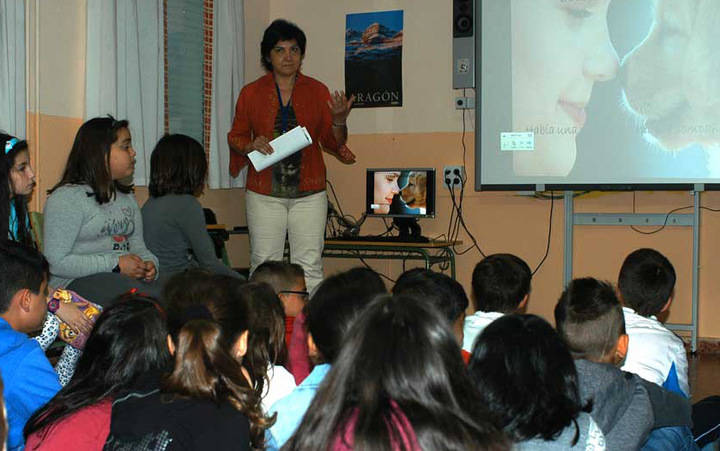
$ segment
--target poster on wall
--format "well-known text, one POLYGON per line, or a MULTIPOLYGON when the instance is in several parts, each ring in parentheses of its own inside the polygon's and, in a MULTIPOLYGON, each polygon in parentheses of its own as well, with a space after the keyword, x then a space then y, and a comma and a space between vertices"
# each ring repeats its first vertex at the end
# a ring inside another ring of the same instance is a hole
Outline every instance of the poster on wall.
POLYGON ((345 52, 345 85, 347 96, 355 95, 354 108, 385 107, 393 107, 402 106, 402 52, 403 30, 403 10, 350 14, 346 15, 345 52))

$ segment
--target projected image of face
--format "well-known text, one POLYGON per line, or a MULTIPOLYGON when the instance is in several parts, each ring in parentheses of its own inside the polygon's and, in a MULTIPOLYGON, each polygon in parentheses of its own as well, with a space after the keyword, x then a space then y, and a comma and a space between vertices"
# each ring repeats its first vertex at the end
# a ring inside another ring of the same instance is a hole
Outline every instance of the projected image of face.
POLYGON ((649 34, 623 61, 623 72, 624 90, 629 109, 642 117, 647 128, 646 138, 667 150, 678 150, 693 144, 699 144, 707 148, 720 146, 720 48, 717 44, 720 40, 720 1, 656 0, 654 22, 649 34))
POLYGON ((573 167, 576 156, 576 137, 586 122, 586 107, 596 82, 609 80, 615 77, 618 67, 618 56, 610 41, 606 17, 610 0, 511 0, 512 44, 512 75, 513 131, 534 133, 535 144, 533 151, 515 151, 513 155, 514 174, 525 176, 566 176, 573 167))
POLYGON ((374 190, 372 210, 376 214, 388 214, 394 197, 401 191, 398 184, 398 179, 402 173, 398 172, 375 172, 374 177, 374 190))

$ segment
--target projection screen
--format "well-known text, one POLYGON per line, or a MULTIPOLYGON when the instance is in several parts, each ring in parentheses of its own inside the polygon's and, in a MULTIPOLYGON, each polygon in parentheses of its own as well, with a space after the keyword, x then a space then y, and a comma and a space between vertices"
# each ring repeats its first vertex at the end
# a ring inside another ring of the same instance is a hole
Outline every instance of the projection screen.
POLYGON ((720 44, 720 0, 477 0, 476 67, 479 87, 476 91, 476 189, 535 189, 538 185, 568 189, 593 187, 613 189, 652 188, 683 189, 694 184, 706 184, 707 189, 720 182, 720 44))

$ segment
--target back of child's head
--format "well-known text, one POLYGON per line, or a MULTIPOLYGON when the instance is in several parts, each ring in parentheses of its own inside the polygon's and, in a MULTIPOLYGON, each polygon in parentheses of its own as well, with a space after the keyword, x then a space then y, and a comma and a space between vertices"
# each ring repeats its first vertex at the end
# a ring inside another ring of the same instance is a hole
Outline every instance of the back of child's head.
POLYGON ((647 316, 659 314, 672 296, 676 280, 676 274, 673 266, 667 258, 656 250, 644 248, 636 250, 629 254, 623 262, 618 279, 618 287, 623 303, 634 310, 640 315, 647 316))
POLYGON ((594 361, 602 361, 614 350, 621 335, 625 334, 625 324, 622 309, 614 289, 609 283, 588 277, 573 280, 562 294, 555 308, 554 313, 557 330, 566 343, 573 357, 577 359, 584 359, 594 361))
POLYGON ((263 282, 269 284, 277 294, 282 291, 292 290, 299 280, 304 281, 304 271, 301 265, 280 261, 265 261, 256 268, 250 276, 249 282, 263 282))
POLYGON ((196 195, 202 193, 207 173, 207 164, 206 155, 202 146, 199 142, 188 136, 180 134, 170 134, 162 137, 156 145, 152 153, 150 163, 151 167, 150 174, 149 192, 151 197, 159 197, 169 194, 185 194, 196 195))
MULTIPOLYGON (((456 341, 441 313, 428 301, 421 296, 382 295, 376 296, 353 322, 337 358, 309 408, 298 430, 288 443, 289 449, 328 449, 346 427, 351 416, 354 449, 400 449, 401 437, 415 437, 420 449, 483 449, 496 443, 496 432, 465 370, 456 341), (397 419, 401 413, 407 421, 397 419)), ((413 450, 412 440, 404 445, 413 450)))
POLYGON ((320 354, 320 360, 332 364, 339 351, 342 339, 361 310, 378 294, 386 293, 386 289, 378 274, 368 268, 355 268, 329 277, 320 284, 305 308, 307 328, 320 354))
POLYGON ((171 358, 167 345, 167 331, 165 314, 155 300, 139 295, 123 295, 100 314, 88 338, 83 352, 78 361, 74 376, 66 386, 61 389, 49 403, 35 413, 26 424, 25 436, 53 424, 84 407, 114 396, 133 386, 140 378, 149 373, 159 374, 169 369, 171 362, 171 358))
POLYGON ((162 387, 165 392, 192 398, 207 399, 217 402, 227 402, 250 418, 251 441, 256 448, 263 443, 264 429, 269 425, 260 408, 260 398, 244 374, 242 362, 247 350, 247 342, 250 319, 247 303, 237 297, 239 288, 244 282, 233 277, 216 275, 212 276, 200 275, 198 281, 203 288, 195 291, 195 299, 181 298, 168 300, 168 330, 174 344, 175 360, 173 371, 164 379, 162 387))
MULTIPOLYGON (((206 275, 197 272, 199 276, 196 282, 196 289, 191 297, 177 297, 168 299, 167 313, 168 317, 168 331, 178 347, 181 341, 184 345, 183 349, 178 349, 177 354, 184 352, 193 353, 192 357, 202 363, 204 352, 210 353, 217 352, 219 357, 224 357, 223 352, 229 352, 240 335, 249 330, 250 321, 247 303, 237 300, 235 294, 238 290, 230 284, 228 280, 220 276, 206 275), (206 337, 200 341, 198 337, 206 337)), ((237 284, 243 284, 238 279, 237 284)), ((172 278, 169 283, 173 282, 172 278)))
POLYGON ((237 299, 244 299, 248 304, 250 319, 248 347, 248 352, 244 360, 252 374, 256 384, 261 384, 256 391, 263 393, 263 386, 269 382, 267 373, 268 365, 285 365, 287 358, 287 351, 285 343, 285 316, 281 302, 270 285, 262 282, 250 282, 238 287, 240 288, 237 299))
POLYGON ((48 280, 49 272, 49 264, 43 255, 37 250, 32 247, 9 240, 0 241, 0 314, 6 312, 14 295, 20 290, 28 289, 35 294, 39 294, 43 282, 48 280))
POLYGON ((430 301, 443 315, 451 323, 457 320, 465 311, 469 305, 469 301, 464 289, 459 282, 444 274, 420 268, 416 268, 404 272, 397 280, 392 290, 394 295, 405 295, 421 297, 430 301))
POLYGON ((213 284, 213 277, 212 273, 204 269, 198 268, 194 268, 186 271, 175 274, 167 281, 163 287, 161 298, 162 304, 166 307, 173 305, 175 309, 180 309, 187 305, 191 305, 197 303, 204 293, 208 291, 213 284))
POLYGON ((517 311, 524 298, 530 293, 532 272, 526 262, 513 254, 493 254, 480 261, 473 270, 472 281, 473 296, 476 308, 481 311, 490 312, 513 313, 517 311))
POLYGON ((506 315, 490 323, 479 336, 474 346, 468 370, 477 387, 483 404, 487 406, 499 427, 514 441, 524 441, 538 436, 550 441, 574 420, 582 409, 576 370, 571 356, 562 340, 549 323, 536 315, 506 315))

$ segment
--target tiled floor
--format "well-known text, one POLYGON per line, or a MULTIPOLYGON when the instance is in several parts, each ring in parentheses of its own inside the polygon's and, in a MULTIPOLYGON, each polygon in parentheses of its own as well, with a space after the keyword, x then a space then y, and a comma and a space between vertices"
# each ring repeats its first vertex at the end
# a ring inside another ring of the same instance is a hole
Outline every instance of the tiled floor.
POLYGON ((697 356, 688 356, 689 370, 689 380, 692 396, 692 401, 696 402, 710 395, 720 395, 720 354, 697 354, 697 356))

